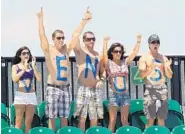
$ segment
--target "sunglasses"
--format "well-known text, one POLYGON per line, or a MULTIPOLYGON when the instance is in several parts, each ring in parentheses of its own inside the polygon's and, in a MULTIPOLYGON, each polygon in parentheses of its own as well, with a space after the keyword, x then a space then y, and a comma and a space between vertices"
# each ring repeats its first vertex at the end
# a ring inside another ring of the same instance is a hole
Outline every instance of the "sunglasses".
POLYGON ((91 40, 94 41, 97 39, 94 37, 92 38, 86 38, 85 41, 90 42, 91 40))
POLYGON ((56 37, 57 40, 62 40, 60 39, 64 40, 65 39, 64 35, 63 37, 56 37))
POLYGON ((122 50, 114 50, 113 53, 118 53, 122 54, 122 50))
POLYGON ((155 41, 151 42, 151 44, 160 44, 160 42, 158 41, 155 41))
POLYGON ((30 55, 30 52, 22 52, 22 55, 27 55, 25 54, 30 55))

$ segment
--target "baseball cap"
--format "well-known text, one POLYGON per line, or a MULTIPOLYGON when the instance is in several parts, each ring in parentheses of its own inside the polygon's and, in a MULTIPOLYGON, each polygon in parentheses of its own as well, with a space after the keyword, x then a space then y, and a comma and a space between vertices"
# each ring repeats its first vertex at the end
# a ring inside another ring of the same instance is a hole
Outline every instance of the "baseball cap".
POLYGON ((153 34, 148 38, 148 42, 149 44, 154 41, 159 41, 160 42, 159 36, 155 34, 153 34))

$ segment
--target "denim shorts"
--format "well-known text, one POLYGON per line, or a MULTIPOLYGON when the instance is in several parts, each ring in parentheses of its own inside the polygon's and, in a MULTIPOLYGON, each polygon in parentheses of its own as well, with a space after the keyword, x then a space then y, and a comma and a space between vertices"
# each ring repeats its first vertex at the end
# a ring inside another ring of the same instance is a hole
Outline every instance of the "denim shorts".
POLYGON ((126 93, 117 93, 112 91, 112 89, 109 89, 109 105, 112 106, 119 106, 119 107, 123 106, 130 105, 130 97, 128 92, 126 93))

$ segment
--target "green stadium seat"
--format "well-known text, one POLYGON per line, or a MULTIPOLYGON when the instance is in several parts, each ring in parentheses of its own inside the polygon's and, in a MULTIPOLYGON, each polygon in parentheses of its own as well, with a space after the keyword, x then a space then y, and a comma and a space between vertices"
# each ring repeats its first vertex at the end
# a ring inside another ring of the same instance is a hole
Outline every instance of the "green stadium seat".
POLYGON ((176 127, 172 130, 172 134, 185 134, 185 125, 181 125, 176 127))
POLYGON ((54 131, 48 128, 44 127, 34 127, 36 128, 32 128, 29 132, 28 134, 55 134, 54 131))
POLYGON ((95 127, 88 128, 85 133, 86 134, 112 134, 112 133, 108 128, 97 126, 93 126, 95 127))
POLYGON ((165 126, 172 131, 173 129, 174 128, 180 125, 183 125, 184 123, 184 119, 181 108, 180 104, 175 100, 168 100, 168 113, 167 117, 165 121, 165 126))
POLYGON ((1 114, 1 129, 5 128, 10 126, 10 121, 8 116, 2 113, 1 114))
POLYGON ((79 128, 74 127, 70 126, 66 126, 62 128, 57 131, 57 134, 83 134, 83 131, 79 128))
POLYGON ((1 113, 4 113, 2 114, 7 115, 7 111, 6 107, 4 103, 1 103, 1 113))
POLYGON ((131 102, 129 112, 131 114, 138 111, 143 111, 143 104, 144 100, 142 99, 133 99, 135 100, 131 100, 131 102))
POLYGON ((126 126, 122 127, 116 130, 116 134, 142 134, 142 131, 138 128, 131 126, 126 126))
POLYGON ((153 126, 149 127, 144 130, 144 134, 170 134, 170 130, 167 128, 163 126, 153 126))
POLYGON ((176 112, 182 113, 182 110, 180 104, 175 100, 168 100, 168 109, 171 110, 178 111, 176 112))
POLYGON ((129 111, 130 115, 130 122, 131 126, 137 127, 138 128, 142 130, 143 132, 145 128, 145 126, 147 122, 146 116, 144 115, 143 108, 143 101, 144 103, 143 99, 133 99, 135 100, 131 100, 131 103, 129 111))
POLYGON ((10 127, 6 127, 8 128, 5 128, 1 130, 1 134, 24 134, 22 130, 16 128, 10 127))

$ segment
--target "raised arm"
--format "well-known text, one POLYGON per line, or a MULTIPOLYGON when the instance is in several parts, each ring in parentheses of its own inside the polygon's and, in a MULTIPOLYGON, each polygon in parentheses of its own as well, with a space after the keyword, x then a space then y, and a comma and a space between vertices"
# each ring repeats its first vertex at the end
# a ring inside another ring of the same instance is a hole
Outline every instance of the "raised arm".
POLYGON ((44 52, 49 51, 49 43, 47 38, 45 34, 45 30, 43 22, 43 10, 41 6, 41 10, 38 14, 37 12, 38 22, 39 28, 38 26, 39 30, 39 34, 41 45, 41 47, 44 52))
POLYGON ((137 41, 132 53, 126 58, 126 61, 127 65, 130 65, 133 60, 137 54, 139 50, 141 41, 141 37, 143 37, 141 35, 137 35, 137 41))
POLYGON ((41 43, 41 47, 44 53, 45 57, 45 59, 48 71, 51 76, 52 81, 55 82, 56 77, 55 70, 52 64, 52 61, 49 50, 50 49, 48 40, 45 34, 45 31, 43 23, 43 10, 41 6, 41 11, 38 13, 37 14, 39 26, 39 35, 41 43))
POLYGON ((164 56, 164 66, 165 74, 168 78, 172 78, 173 72, 171 69, 171 67, 170 67, 172 63, 172 62, 171 58, 169 61, 166 56, 165 58, 164 56))
POLYGON ((110 37, 104 37, 103 44, 103 61, 105 69, 108 69, 108 53, 107 55, 108 47, 108 43, 110 39, 110 37))
POLYGON ((41 80, 41 76, 40 72, 37 71, 36 62, 36 58, 34 57, 32 57, 32 67, 34 71, 34 74, 38 82, 39 81, 41 80))
POLYGON ((72 35, 72 39, 70 41, 67 46, 68 53, 74 48, 75 51, 79 51, 81 48, 79 38, 85 26, 92 18, 92 14, 89 10, 89 6, 86 10, 85 14, 81 22, 80 23, 80 24, 75 30, 72 35))
POLYGON ((28 60, 25 60, 24 66, 22 70, 22 72, 21 70, 18 74, 17 72, 17 68, 18 70, 17 65, 13 65, 12 68, 12 78, 13 82, 18 82, 20 78, 24 73, 25 72, 28 65, 28 60))

